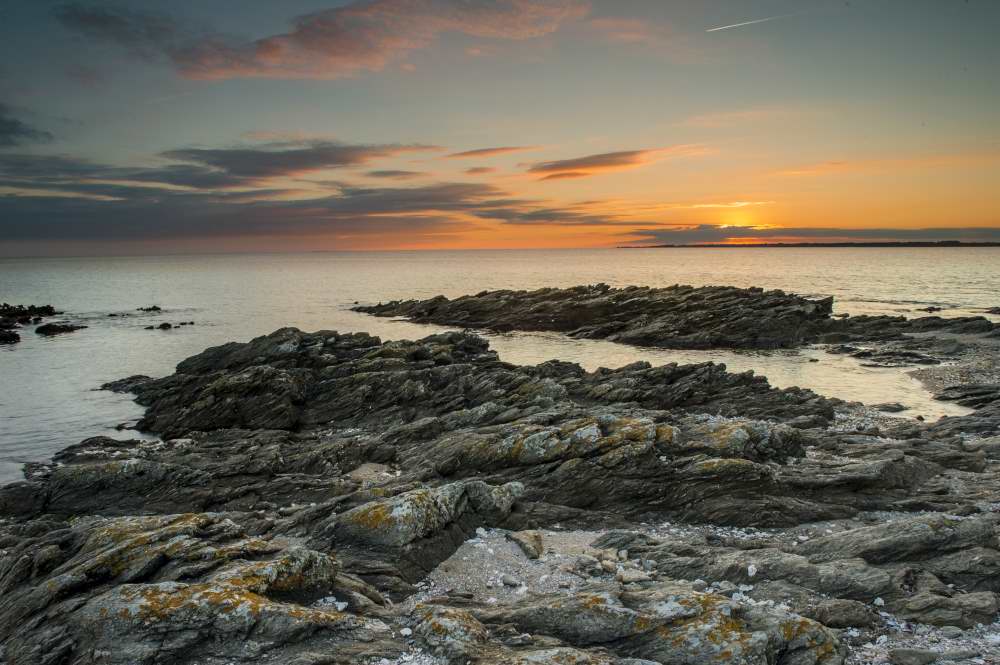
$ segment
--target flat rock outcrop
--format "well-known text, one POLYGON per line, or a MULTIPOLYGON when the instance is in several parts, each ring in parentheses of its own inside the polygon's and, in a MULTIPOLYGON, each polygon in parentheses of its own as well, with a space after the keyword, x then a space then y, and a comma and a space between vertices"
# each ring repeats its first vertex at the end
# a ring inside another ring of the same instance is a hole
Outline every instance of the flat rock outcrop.
MULTIPOLYGON (((616 288, 601 284, 560 289, 548 288, 531 291, 492 290, 452 299, 440 296, 425 300, 412 300, 355 306, 353 310, 382 317, 401 317, 417 322, 495 331, 557 331, 575 338, 601 339, 640 346, 683 349, 760 349, 793 348, 807 344, 897 340, 910 333, 945 332, 952 334, 982 334, 994 332, 998 326, 982 316, 948 318, 929 316, 910 319, 899 316, 875 316, 833 317, 833 298, 811 299, 777 290, 715 286, 630 287, 616 288)), ((894 361, 920 359, 920 355, 891 359, 894 361)))
POLYGON ((818 324, 826 320, 832 312, 832 298, 812 300, 780 291, 767 291, 757 288, 675 286, 666 288, 630 287, 615 289, 603 284, 562 289, 548 288, 535 291, 487 291, 450 300, 442 296, 426 300, 399 301, 371 306, 357 306, 354 310, 380 316, 401 316, 414 321, 497 331, 520 330, 562 332, 577 338, 605 339, 634 345, 694 349, 721 348, 771 348, 794 347, 815 336, 818 324))

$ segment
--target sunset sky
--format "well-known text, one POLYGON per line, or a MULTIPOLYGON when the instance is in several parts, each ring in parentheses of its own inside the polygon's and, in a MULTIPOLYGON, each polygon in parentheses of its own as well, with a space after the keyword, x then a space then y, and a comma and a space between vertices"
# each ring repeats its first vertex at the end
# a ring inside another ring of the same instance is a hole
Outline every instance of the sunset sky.
POLYGON ((0 35, 0 255, 451 248, 592 247, 662 243, 951 239, 1000 241, 1000 3, 995 0, 327 0, 192 0, 60 3, 34 0, 3 3, 0 35))

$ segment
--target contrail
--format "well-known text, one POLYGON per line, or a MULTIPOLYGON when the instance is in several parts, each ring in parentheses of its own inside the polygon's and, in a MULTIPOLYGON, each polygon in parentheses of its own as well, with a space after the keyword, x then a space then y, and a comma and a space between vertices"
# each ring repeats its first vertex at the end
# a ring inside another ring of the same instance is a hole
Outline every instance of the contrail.
POLYGON ((706 32, 711 32, 718 31, 745 26, 767 22, 783 18, 794 16, 802 12, 796 12, 787 14, 780 15, 754 20, 728 25, 707 29, 706 32))

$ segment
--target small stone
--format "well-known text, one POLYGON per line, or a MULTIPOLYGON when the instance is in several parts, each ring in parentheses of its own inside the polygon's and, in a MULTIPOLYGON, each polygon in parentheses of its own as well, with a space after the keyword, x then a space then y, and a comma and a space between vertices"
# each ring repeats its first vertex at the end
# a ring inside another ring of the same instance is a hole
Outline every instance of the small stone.
POLYGON ((632 569, 621 569, 616 575, 616 580, 623 584, 627 584, 648 581, 651 579, 649 575, 643 571, 632 569))
POLYGON ((933 651, 922 649, 901 648, 889 650, 889 661, 894 665, 928 665, 935 662, 941 654, 933 651))
POLYGON ((747 571, 748 577, 753 578, 756 574, 758 571, 757 567, 753 564, 750 564, 747 569, 747 571))
POLYGON ((538 559, 544 552, 544 544, 541 532, 534 530, 527 530, 510 533, 507 537, 517 545, 529 559, 538 559))
POLYGON ((411 629, 407 627, 400 630, 400 634, 405 637, 408 637, 412 635, 412 629, 411 629))
POLYGON ((521 586, 521 582, 517 579, 510 575, 505 574, 500 578, 504 586, 515 587, 521 586))
POLYGON ((962 637, 963 633, 962 629, 956 626, 943 626, 937 631, 941 636, 947 639, 957 639, 962 637))

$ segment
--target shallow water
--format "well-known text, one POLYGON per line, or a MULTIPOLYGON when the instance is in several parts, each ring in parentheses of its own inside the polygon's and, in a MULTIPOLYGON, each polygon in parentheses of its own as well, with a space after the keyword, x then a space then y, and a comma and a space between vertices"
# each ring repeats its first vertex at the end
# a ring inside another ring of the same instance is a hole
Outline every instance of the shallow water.
MULTIPOLYGON (((23 462, 46 459, 58 450, 91 435, 135 436, 135 432, 114 432, 113 425, 138 418, 142 410, 126 396, 92 390, 103 382, 137 373, 159 376, 170 373, 177 362, 212 345, 249 339, 286 325, 308 330, 366 331, 386 339, 418 338, 445 328, 371 317, 348 311, 353 303, 471 293, 486 289, 562 286, 601 282, 623 285, 724 284, 778 288, 814 296, 835 295, 837 312, 921 315, 917 308, 933 305, 948 308, 940 315, 957 316, 1000 305, 1000 249, 692 249, 358 253, 0 260, 0 301, 54 305, 90 328, 48 339, 23 329, 21 344, 0 347, 0 482, 17 478, 23 462), (197 324, 169 331, 143 330, 147 325, 190 320, 197 324), (145 314, 135 308, 155 304, 165 308, 163 313, 145 314), (111 318, 108 313, 128 313, 129 317, 111 318)), ((735 371, 755 370, 780 387, 799 385, 826 395, 872 403, 898 400, 929 419, 966 410, 937 401, 901 369, 862 368, 856 360, 817 351, 757 353, 644 349, 591 340, 572 340, 556 334, 519 333, 488 336, 504 360, 528 365, 554 358, 577 362, 587 368, 616 367, 641 359, 653 363, 719 361, 735 371)))

